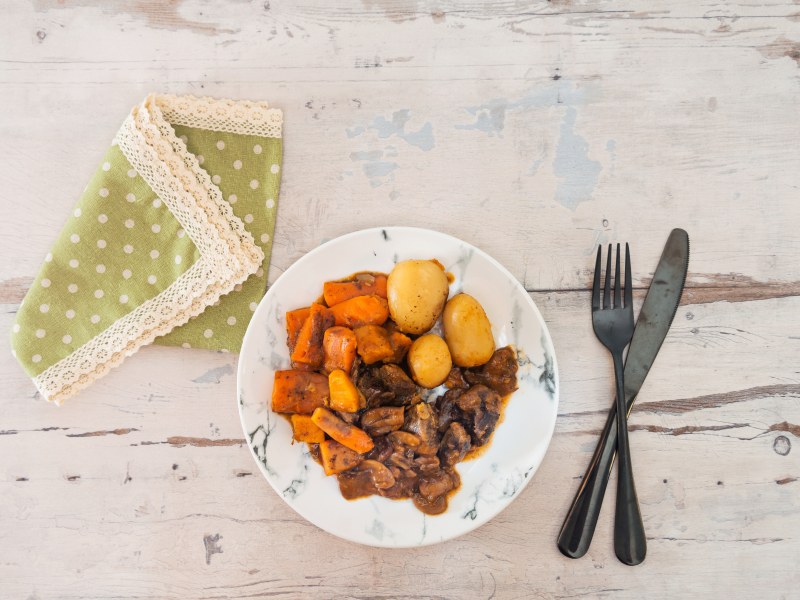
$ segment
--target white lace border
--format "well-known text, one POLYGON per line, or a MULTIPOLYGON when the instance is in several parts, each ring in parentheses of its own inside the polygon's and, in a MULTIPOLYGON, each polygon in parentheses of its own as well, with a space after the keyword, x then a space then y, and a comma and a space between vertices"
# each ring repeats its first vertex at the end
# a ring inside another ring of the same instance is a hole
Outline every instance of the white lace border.
POLYGON ((166 289, 112 324, 100 334, 34 378, 33 382, 46 399, 60 405, 66 399, 100 378, 144 346, 198 315, 257 271, 265 256, 208 175, 174 132, 171 123, 212 130, 277 138, 281 136, 282 112, 263 103, 183 96, 149 95, 125 120, 115 139, 124 155, 177 219, 199 251, 201 258, 166 289))

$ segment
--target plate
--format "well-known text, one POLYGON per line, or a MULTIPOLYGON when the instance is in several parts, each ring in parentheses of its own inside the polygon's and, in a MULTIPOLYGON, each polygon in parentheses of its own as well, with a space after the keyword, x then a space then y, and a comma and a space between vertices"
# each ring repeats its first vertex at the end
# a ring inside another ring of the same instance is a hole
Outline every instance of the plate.
POLYGON ((441 542, 470 532, 498 514, 524 489, 544 457, 555 426, 559 391, 557 363, 551 339, 538 309, 518 281, 494 259, 477 248, 454 237, 426 229, 387 227, 358 231, 324 243, 298 260, 271 286, 255 312, 245 335, 238 366, 238 406, 246 442, 262 474, 280 497, 304 518, 327 532, 353 542, 380 547, 415 547, 441 542), (437 258, 455 278, 450 289, 451 296, 463 290, 480 300, 491 322, 497 347, 513 344, 520 350, 519 389, 513 393, 488 448, 476 458, 456 465, 463 485, 450 497, 447 513, 429 517, 418 511, 410 500, 397 501, 375 496, 352 501, 341 498, 336 477, 326 477, 322 469, 311 457, 305 444, 293 443, 289 421, 269 409, 275 370, 289 368, 290 362, 286 345, 285 312, 308 304, 320 296, 323 281, 347 277, 357 271, 389 272, 398 260, 437 258))

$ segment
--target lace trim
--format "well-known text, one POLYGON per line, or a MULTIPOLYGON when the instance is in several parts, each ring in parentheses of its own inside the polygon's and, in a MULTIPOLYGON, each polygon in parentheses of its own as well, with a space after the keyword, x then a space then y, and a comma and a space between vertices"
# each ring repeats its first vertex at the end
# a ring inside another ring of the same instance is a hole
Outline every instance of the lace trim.
POLYGON ((36 386, 45 398, 59 404, 104 375, 142 347, 198 315, 259 269, 264 256, 220 192, 174 132, 151 95, 126 119, 115 139, 128 160, 163 201, 185 230, 200 252, 200 259, 165 290, 113 324, 99 335, 33 379, 36 386))
POLYGON ((153 97, 155 103, 162 111, 165 119, 173 124, 238 134, 277 138, 281 138, 283 118, 281 109, 270 108, 267 102, 236 101, 227 99, 216 99, 209 97, 158 95, 153 97))

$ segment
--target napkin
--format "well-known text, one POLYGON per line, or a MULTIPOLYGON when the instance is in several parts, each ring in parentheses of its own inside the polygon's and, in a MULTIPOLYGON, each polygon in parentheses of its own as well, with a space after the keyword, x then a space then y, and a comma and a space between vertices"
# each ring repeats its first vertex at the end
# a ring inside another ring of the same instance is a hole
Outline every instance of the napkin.
POLYGON ((13 353, 45 398, 58 404, 107 373, 143 346, 152 343, 237 352, 252 314, 265 290, 279 188, 282 152, 282 113, 266 103, 151 94, 128 115, 52 248, 18 311, 11 333, 13 353))

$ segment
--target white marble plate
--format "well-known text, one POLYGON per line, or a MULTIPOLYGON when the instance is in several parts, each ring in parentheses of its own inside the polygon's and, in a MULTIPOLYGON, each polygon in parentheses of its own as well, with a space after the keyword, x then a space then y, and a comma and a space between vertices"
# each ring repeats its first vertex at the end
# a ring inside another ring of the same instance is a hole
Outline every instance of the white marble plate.
POLYGON ((539 311, 520 283, 500 264, 480 250, 453 237, 430 230, 399 227, 385 227, 354 232, 321 245, 293 264, 268 291, 252 318, 243 343, 238 369, 238 404, 246 441, 262 473, 278 495, 303 517, 328 532, 353 542, 382 547, 410 547, 437 543, 467 533, 493 518, 522 491, 543 459, 555 425, 558 403, 558 373, 552 341, 539 311), (479 299, 491 321, 498 348, 513 343, 520 351, 519 389, 512 395, 489 448, 477 458, 457 465, 463 485, 450 499, 448 511, 440 516, 425 516, 415 508, 410 500, 398 501, 375 497, 349 501, 341 497, 335 477, 325 477, 321 467, 310 457, 305 444, 292 444, 290 423, 269 409, 274 370, 289 368, 284 317, 286 311, 305 306, 320 296, 323 282, 366 270, 388 272, 398 260, 437 258, 455 277, 450 296, 462 290, 479 299))

